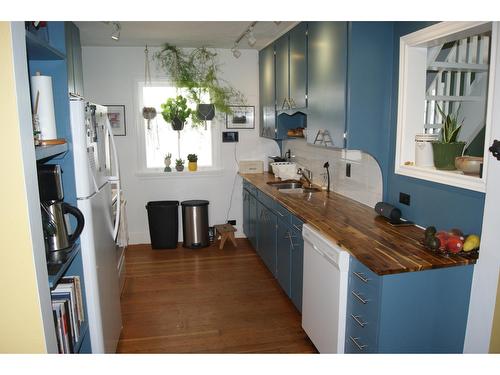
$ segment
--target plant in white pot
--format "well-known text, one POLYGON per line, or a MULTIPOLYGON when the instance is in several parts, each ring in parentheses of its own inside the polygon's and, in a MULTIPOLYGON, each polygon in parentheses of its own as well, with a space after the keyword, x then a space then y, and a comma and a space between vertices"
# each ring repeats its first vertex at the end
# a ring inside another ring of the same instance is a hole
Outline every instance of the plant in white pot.
POLYGON ((436 105, 439 112, 443 118, 443 125, 441 129, 441 141, 432 141, 434 163, 435 169, 446 170, 455 170, 455 158, 462 155, 465 146, 465 142, 456 140, 463 124, 463 119, 459 121, 460 104, 455 113, 451 112, 446 115, 439 105, 436 105))

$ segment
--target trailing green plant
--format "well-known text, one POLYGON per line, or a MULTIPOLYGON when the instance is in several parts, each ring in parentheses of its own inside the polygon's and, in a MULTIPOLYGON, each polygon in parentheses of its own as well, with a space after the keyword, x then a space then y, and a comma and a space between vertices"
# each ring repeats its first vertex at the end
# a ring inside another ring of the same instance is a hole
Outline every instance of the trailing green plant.
POLYGON ((168 98, 166 102, 161 105, 162 111, 162 115, 164 119, 167 123, 171 123, 175 119, 177 119, 184 123, 188 117, 192 114, 192 110, 187 106, 187 99, 182 96, 183 95, 179 95, 175 98, 168 98))
POLYGON ((438 104, 436 104, 437 108, 439 112, 443 118, 443 125, 441 129, 441 143, 455 143, 457 139, 459 133, 463 124, 464 119, 461 120, 459 125, 459 118, 460 104, 455 113, 451 112, 452 113, 445 114, 444 112, 438 104))
MULTIPOLYGON (((243 94, 238 90, 234 88, 226 81, 220 78, 220 66, 217 62, 217 52, 204 47, 196 48, 189 52, 187 52, 173 45, 166 43, 161 50, 154 55, 158 63, 168 74, 178 88, 185 88, 188 92, 188 98, 197 104, 201 104, 203 93, 208 93, 211 102, 218 111, 228 114, 232 113, 230 105, 238 105, 245 104, 246 100, 243 94)), ((194 126, 203 122, 196 116, 192 116, 194 126)))
POLYGON ((165 155, 165 159, 171 159, 172 155, 170 152, 166 154, 165 155))
POLYGON ((182 159, 177 159, 175 160, 176 166, 183 166, 184 164, 184 160, 182 159))
POLYGON ((199 157, 195 154, 188 154, 187 157, 188 161, 191 162, 197 162, 198 158, 199 157))

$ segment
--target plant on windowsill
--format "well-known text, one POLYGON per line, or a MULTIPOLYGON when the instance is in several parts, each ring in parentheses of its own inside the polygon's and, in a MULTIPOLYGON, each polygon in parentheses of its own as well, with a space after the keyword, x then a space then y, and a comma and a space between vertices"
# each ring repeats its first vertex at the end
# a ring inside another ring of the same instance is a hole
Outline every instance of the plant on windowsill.
POLYGON ((441 129, 441 141, 434 141, 432 142, 434 165, 438 170, 455 170, 455 158, 461 156, 464 150, 465 142, 461 141, 457 142, 457 138, 463 124, 464 119, 459 121, 460 104, 455 113, 451 112, 452 113, 445 114, 438 104, 436 104, 437 108, 443 119, 443 125, 441 129))
POLYGON ((155 54, 155 58, 160 66, 165 69, 168 75, 174 82, 177 88, 186 88, 188 91, 188 98, 197 104, 196 116, 192 116, 192 126, 197 126, 203 123, 214 118, 216 110, 223 113, 230 114, 232 113, 230 105, 246 104, 245 96, 238 90, 229 85, 226 81, 220 78, 220 66, 217 62, 217 52, 204 47, 195 48, 188 53, 175 46, 171 45, 167 43, 163 46, 162 50, 155 54), (208 94, 212 103, 202 103, 202 98, 203 94, 208 94))
POLYGON ((196 154, 188 154, 187 156, 188 162, 189 160, 188 166, 188 170, 191 171, 196 171, 197 169, 197 162, 198 158, 196 154))
POLYGON ((165 165, 164 172, 171 172, 171 166, 170 168, 172 154, 171 153, 168 153, 165 155, 164 162, 165 165))
POLYGON ((162 111, 162 115, 164 119, 167 123, 171 123, 173 130, 181 131, 184 127, 186 121, 192 113, 191 109, 187 105, 187 100, 181 95, 176 96, 178 97, 172 98, 168 98, 165 103, 161 104, 162 111))
POLYGON ((180 172, 184 170, 184 160, 182 159, 176 159, 176 167, 175 167, 178 172, 180 172))

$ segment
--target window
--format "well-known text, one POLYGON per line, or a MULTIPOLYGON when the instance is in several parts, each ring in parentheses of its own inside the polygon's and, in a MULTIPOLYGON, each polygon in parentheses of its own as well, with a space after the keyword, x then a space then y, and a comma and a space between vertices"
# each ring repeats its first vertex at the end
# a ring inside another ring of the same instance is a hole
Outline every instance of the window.
MULTIPOLYGON (((144 138, 143 169, 163 171, 165 154, 172 153, 172 161, 171 168, 175 170, 175 159, 182 158, 187 165, 187 154, 194 154, 198 155, 198 169, 203 170, 216 169, 218 164, 214 146, 216 142, 217 126, 216 121, 208 121, 206 127, 202 125, 191 127, 191 119, 187 120, 183 130, 179 132, 173 130, 170 124, 165 122, 161 114, 161 106, 168 98, 180 95, 186 96, 186 90, 174 87, 166 82, 154 82, 149 86, 145 86, 144 82, 140 82, 138 86, 139 94, 139 106, 141 110, 144 106, 156 108, 157 116, 149 122, 141 117, 143 124, 141 131, 144 138)), ((189 106, 194 110, 197 104, 190 102, 189 106)), ((208 95, 203 101, 209 102, 208 95)))

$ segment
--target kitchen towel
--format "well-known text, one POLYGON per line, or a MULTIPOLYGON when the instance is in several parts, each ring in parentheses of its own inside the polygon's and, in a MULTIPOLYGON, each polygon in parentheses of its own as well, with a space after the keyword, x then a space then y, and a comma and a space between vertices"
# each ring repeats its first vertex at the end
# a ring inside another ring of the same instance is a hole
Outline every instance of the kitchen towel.
POLYGON ((57 139, 55 118, 53 97, 52 80, 51 76, 43 76, 38 71, 36 75, 31 77, 31 95, 33 110, 37 112, 38 116, 40 132, 40 139, 42 140, 57 139), (35 102, 37 97, 37 93, 39 93, 38 106, 39 107, 35 108, 35 102))

